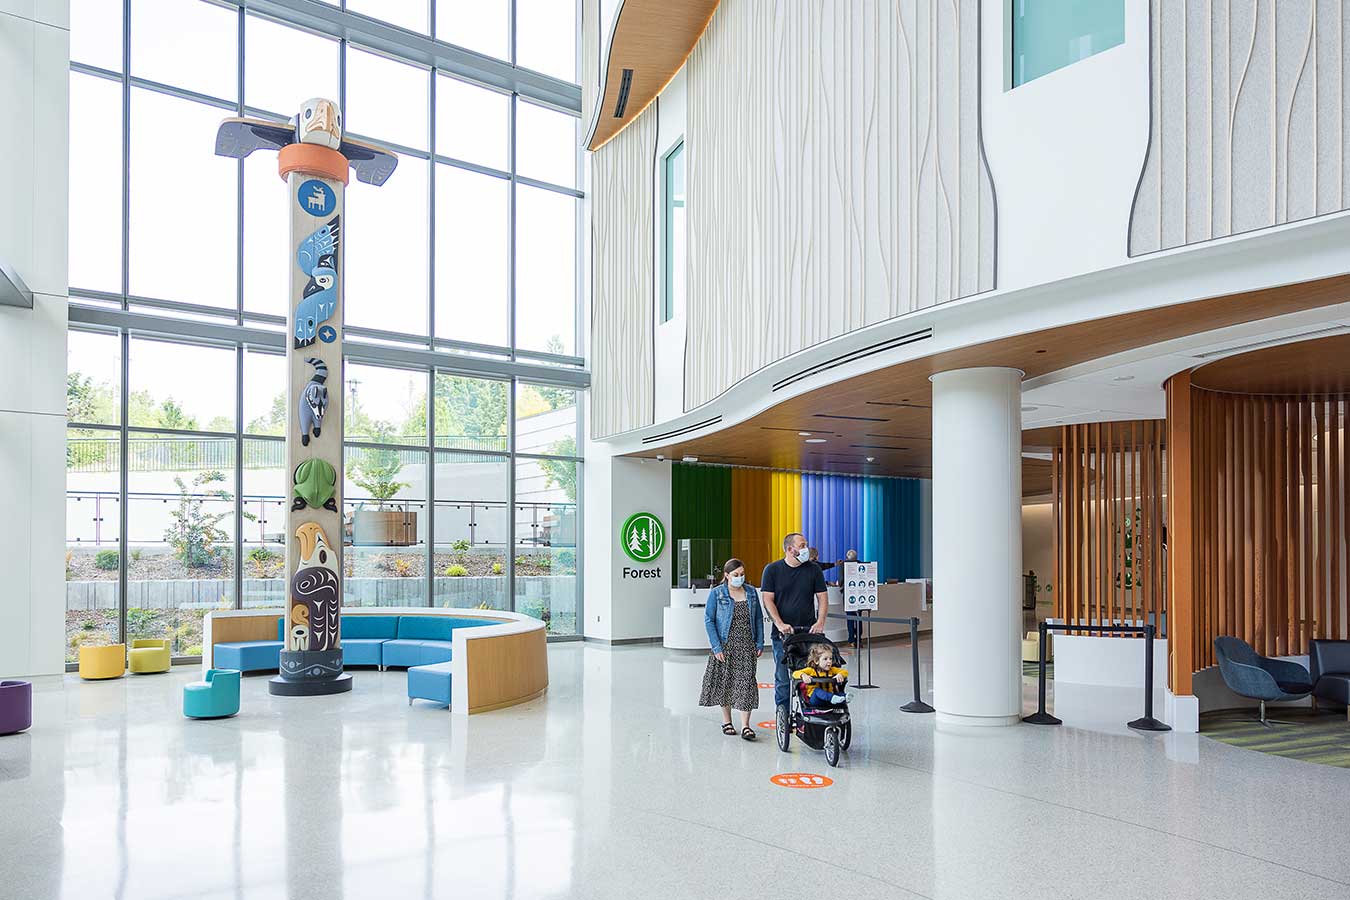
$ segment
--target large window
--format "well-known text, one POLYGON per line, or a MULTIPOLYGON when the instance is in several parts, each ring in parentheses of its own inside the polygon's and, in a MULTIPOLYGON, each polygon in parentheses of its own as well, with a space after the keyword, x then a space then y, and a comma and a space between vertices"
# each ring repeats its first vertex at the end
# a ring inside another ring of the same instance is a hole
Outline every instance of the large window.
POLYGON ((71 133, 93 132, 130 153, 76 152, 71 155, 71 329, 68 355, 67 660, 84 644, 165 638, 180 658, 200 654, 202 617, 210 608, 280 608, 285 597, 286 429, 284 331, 288 292, 286 195, 277 179, 274 154, 261 152, 241 163, 213 155, 216 126, 228 115, 284 120, 309 96, 343 98, 350 133, 393 146, 400 158, 398 172, 379 190, 353 180, 347 196, 344 397, 344 580, 348 605, 479 606, 527 611, 548 618, 552 635, 575 634, 578 614, 577 485, 581 475, 577 389, 587 383, 576 352, 579 92, 576 85, 575 3, 347 1, 328 34, 248 10, 233 0, 73 0, 71 7, 71 133), (364 34, 391 33, 373 18, 413 33, 406 48, 362 45, 364 34), (479 52, 531 70, 509 87, 479 52))
POLYGON ((1012 86, 1017 86, 1116 46, 1124 43, 1124 0, 1012 0, 1011 32, 1012 86))
POLYGON ((661 322, 670 321, 676 314, 677 305, 683 304, 686 258, 685 161, 684 144, 682 140, 665 158, 664 170, 664 225, 665 239, 663 300, 661 322))

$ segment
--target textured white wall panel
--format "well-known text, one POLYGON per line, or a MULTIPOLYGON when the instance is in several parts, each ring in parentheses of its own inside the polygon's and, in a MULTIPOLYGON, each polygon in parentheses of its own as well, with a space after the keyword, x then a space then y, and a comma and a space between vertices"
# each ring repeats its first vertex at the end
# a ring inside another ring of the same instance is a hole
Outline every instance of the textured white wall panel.
POLYGON ((1350 177, 1345 86, 1345 77, 1350 58, 1350 12, 1343 0, 1151 0, 1151 42, 1152 120, 1150 142, 1131 221, 1130 253, 1136 255, 1314 217, 1347 208, 1347 181, 1350 177))
POLYGON ((689 254, 685 409, 713 399, 750 372, 818 342, 910 311, 994 288, 994 193, 979 141, 979 0, 808 2, 797 0, 723 0, 688 62, 688 120, 687 127, 689 254))
POLYGON ((591 422, 592 436, 598 439, 653 423, 653 336, 655 299, 653 294, 654 214, 654 180, 658 104, 652 105, 617 136, 591 155, 592 251, 592 381, 591 422))

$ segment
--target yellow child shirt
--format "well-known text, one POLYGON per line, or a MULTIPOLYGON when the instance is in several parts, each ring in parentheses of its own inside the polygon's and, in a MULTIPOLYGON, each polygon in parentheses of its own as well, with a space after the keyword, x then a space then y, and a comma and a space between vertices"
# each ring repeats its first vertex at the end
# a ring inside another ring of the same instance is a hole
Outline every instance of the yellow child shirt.
MULTIPOLYGON (((811 678, 821 678, 828 677, 832 678, 837 675, 843 675, 847 677, 848 673, 845 668, 837 667, 830 667, 827 672, 823 672, 813 667, 808 666, 791 672, 791 678, 797 680, 804 677, 811 678)), ((808 684, 806 688, 808 697, 812 695, 820 685, 808 684)))

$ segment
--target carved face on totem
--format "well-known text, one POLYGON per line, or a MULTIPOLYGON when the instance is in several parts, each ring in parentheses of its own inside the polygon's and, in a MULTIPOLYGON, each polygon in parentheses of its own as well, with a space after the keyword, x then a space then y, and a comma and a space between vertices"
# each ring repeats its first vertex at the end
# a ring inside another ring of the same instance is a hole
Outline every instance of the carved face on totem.
POLYGON ((335 151, 340 147, 342 140, 341 114, 334 102, 323 98, 311 98, 304 103, 295 120, 297 142, 319 144, 335 151))

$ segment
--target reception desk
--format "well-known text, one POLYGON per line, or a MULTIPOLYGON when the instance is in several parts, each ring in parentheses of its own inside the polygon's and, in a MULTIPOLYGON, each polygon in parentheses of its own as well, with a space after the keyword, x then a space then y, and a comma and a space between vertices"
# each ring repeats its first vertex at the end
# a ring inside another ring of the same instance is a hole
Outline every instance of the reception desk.
MULTIPOLYGON (((673 588, 669 605, 663 611, 663 644, 667 649, 688 650, 709 650, 709 644, 704 623, 706 604, 710 589, 673 588)), ((882 584, 878 588, 878 608, 873 614, 877 616, 903 618, 919 616, 921 631, 931 631, 931 607, 923 610, 925 585, 921 583, 882 584)), ((872 626, 873 640, 885 637, 909 635, 908 624, 874 622, 872 626)), ((830 617, 827 621, 826 636, 837 643, 847 640, 847 621, 830 617)), ((830 585, 827 590, 831 615, 843 612, 842 592, 838 586, 830 585)), ((765 614, 766 644, 773 625, 765 614)))

